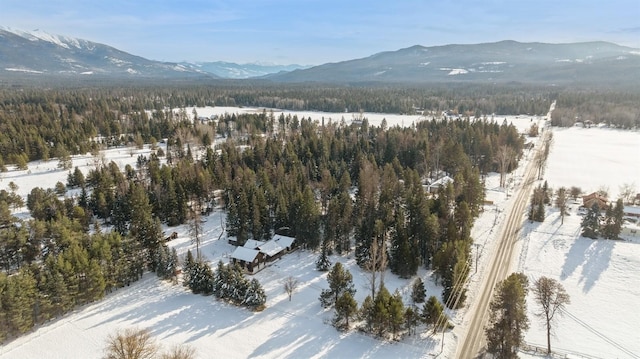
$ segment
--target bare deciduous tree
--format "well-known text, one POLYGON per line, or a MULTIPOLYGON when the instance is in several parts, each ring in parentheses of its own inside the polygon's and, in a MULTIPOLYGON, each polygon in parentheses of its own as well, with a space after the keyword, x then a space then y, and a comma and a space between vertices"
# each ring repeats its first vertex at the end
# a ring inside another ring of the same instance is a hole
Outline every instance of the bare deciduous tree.
MULTIPOLYGON (((106 346, 104 359, 149 359, 158 358, 158 354, 160 347, 153 338, 149 330, 145 329, 128 328, 108 337, 106 346)), ((195 350, 190 347, 182 345, 177 345, 167 352, 160 355, 159 359, 194 359, 196 356, 195 350)))
POLYGON ((554 318, 556 313, 561 313, 561 311, 566 305, 570 303, 570 298, 563 286, 556 280, 542 276, 534 284, 533 293, 536 301, 543 310, 535 315, 544 319, 547 330, 547 353, 550 354, 551 350, 550 340, 554 318))
POLYGON ((202 220, 200 201, 198 200, 194 200, 190 212, 190 220, 188 224, 189 234, 192 239, 192 243, 196 243, 196 258, 201 259, 200 247, 200 243, 202 234, 204 230, 203 227, 203 218, 202 220))
POLYGON ((560 212, 561 221, 561 225, 563 224, 565 215, 567 214, 567 191, 565 187, 560 187, 556 192, 556 200, 555 205, 559 208, 560 212))
POLYGON ((570 194, 573 200, 576 201, 578 197, 582 194, 582 190, 581 188, 576 186, 572 186, 570 189, 570 194))
POLYGON ((110 335, 107 340, 107 346, 105 349, 105 359, 154 359, 158 351, 158 347, 150 333, 147 329, 137 329, 129 328, 114 335, 110 335))
POLYGON ((623 200, 625 204, 632 204, 634 200, 634 195, 636 191, 635 188, 635 183, 626 183, 619 187, 620 196, 623 200))
POLYGON ((293 292, 297 289, 299 282, 294 277, 290 276, 285 279, 284 284, 284 289, 288 296, 289 300, 290 301, 291 301, 293 292))
POLYGON ((178 345, 173 347, 170 351, 161 355, 160 359, 195 359, 195 350, 190 347, 182 345, 178 345))
POLYGON ((371 297, 375 299, 376 284, 378 281, 378 272, 380 272, 379 282, 381 287, 384 280, 383 274, 387 267, 387 258, 385 238, 385 230, 382 221, 376 219, 374 233, 376 234, 372 240, 370 251, 370 255, 364 269, 370 272, 369 281, 369 286, 372 293, 371 297))
POLYGON ((497 161, 500 173, 500 186, 504 187, 506 183, 506 176, 507 172, 514 161, 515 157, 515 153, 513 149, 505 145, 504 145, 499 148, 497 155, 496 161, 497 161))
POLYGON ((538 170, 538 179, 542 179, 544 172, 544 168, 546 165, 552 144, 553 144, 553 135, 551 131, 545 131, 542 140, 542 146, 536 153, 534 158, 534 162, 538 170))

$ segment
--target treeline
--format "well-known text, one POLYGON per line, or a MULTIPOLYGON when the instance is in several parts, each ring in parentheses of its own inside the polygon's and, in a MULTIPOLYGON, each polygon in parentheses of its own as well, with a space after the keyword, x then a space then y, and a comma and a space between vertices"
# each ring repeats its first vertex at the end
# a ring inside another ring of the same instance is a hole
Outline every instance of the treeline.
POLYGON ((552 125, 556 126, 567 127, 573 126, 577 122, 609 125, 607 126, 628 129, 640 127, 640 94, 631 91, 627 92, 599 91, 594 90, 590 91, 579 91, 563 92, 559 94, 556 105, 556 108, 552 114, 552 125))
POLYGON ((0 341, 25 333, 35 326, 66 313, 78 305, 86 304, 99 299, 112 290, 125 286, 139 279, 145 269, 145 260, 137 242, 131 238, 122 236, 116 232, 97 232, 89 235, 75 218, 62 217, 46 221, 34 219, 24 223, 14 219, 0 230, 0 243, 2 243, 2 261, 3 271, 0 271, 0 341))
POLYGON ((192 86, 170 85, 163 87, 114 87, 40 90, 32 88, 16 89, 0 89, 0 170, 7 164, 14 164, 23 169, 28 161, 61 158, 70 155, 97 151, 105 146, 152 142, 157 139, 172 137, 184 121, 189 121, 192 114, 180 113, 176 114, 168 110, 193 106, 250 106, 271 107, 294 110, 311 110, 352 113, 361 111, 411 114, 420 111, 437 115, 444 111, 457 116, 476 118, 485 116, 522 113, 539 114, 546 113, 551 102, 558 94, 543 89, 507 86, 503 88, 445 86, 433 88, 366 87, 335 87, 255 84, 251 86, 220 83, 213 86, 197 85, 192 86))

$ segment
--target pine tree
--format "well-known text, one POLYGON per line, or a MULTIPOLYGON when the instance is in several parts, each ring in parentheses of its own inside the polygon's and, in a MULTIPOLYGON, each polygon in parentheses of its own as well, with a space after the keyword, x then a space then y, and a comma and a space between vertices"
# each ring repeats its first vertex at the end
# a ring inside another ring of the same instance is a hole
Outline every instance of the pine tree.
POLYGON ((615 208, 612 204, 607 207, 605 214, 604 224, 602 227, 602 234, 604 238, 613 240, 618 239, 621 231, 624 213, 624 207, 622 199, 618 199, 616 203, 615 208))
POLYGON ((350 320, 357 314, 358 310, 357 303, 350 292, 347 291, 342 293, 336 301, 335 306, 335 314, 332 322, 335 327, 340 330, 349 330, 350 326, 350 320))
POLYGON ((583 218, 581 225, 582 229, 582 236, 584 236, 592 239, 596 239, 600 232, 600 226, 599 221, 600 211, 599 207, 596 203, 589 209, 587 213, 583 218))
POLYGON ((371 325, 373 332, 379 337, 383 337, 389 328, 390 319, 389 304, 391 298, 391 294, 388 291, 384 285, 382 285, 376 295, 373 301, 373 306, 371 316, 372 321, 371 325))
POLYGON ((411 298, 414 304, 417 305, 421 303, 424 303, 426 296, 426 290, 424 284, 424 283, 421 278, 422 277, 418 277, 413 283, 412 287, 411 298))
POLYGON ((194 262, 195 262, 192 254, 190 250, 188 250, 186 255, 185 260, 183 267, 183 285, 188 287, 191 280, 190 275, 193 269, 191 268, 194 266, 194 262))
POLYGON ((448 319, 444 313, 444 308, 440 301, 434 296, 430 296, 423 306, 421 316, 424 323, 432 326, 432 330, 434 334, 441 329, 448 323, 448 319))
POLYGON ((323 272, 328 271, 331 266, 331 262, 328 255, 328 245, 326 241, 324 241, 322 247, 321 253, 316 261, 316 269, 323 272))
POLYGON ((327 274, 327 280, 329 284, 329 289, 322 290, 319 300, 324 308, 332 306, 343 293, 348 292, 354 295, 355 291, 353 282, 353 278, 350 272, 342 266, 341 262, 338 262, 332 267, 331 271, 327 274))
POLYGON ((34 309, 36 294, 36 282, 32 274, 27 270, 23 269, 19 273, 8 278, 6 284, 4 291, 2 307, 6 315, 8 327, 8 332, 14 334, 21 334, 26 332, 33 327, 34 323, 33 313, 34 309))
POLYGON ((364 331, 368 332, 373 332, 373 313, 374 301, 372 297, 368 295, 363 302, 359 310, 358 315, 360 320, 364 321, 365 325, 364 331))
POLYGON ((390 252, 391 252, 390 267, 392 272, 402 278, 409 278, 416 274, 419 263, 419 258, 416 254, 417 249, 415 245, 411 242, 405 227, 404 212, 400 209, 396 213, 391 245, 390 252))
POLYGON ((191 270, 189 274, 189 282, 188 286, 194 294, 199 294, 208 295, 213 292, 213 282, 214 280, 213 273, 209 265, 203 261, 197 260, 190 266, 191 270))
POLYGON ((405 328, 406 328, 409 335, 414 335, 415 333, 415 329, 417 326, 420 319, 420 317, 417 311, 414 307, 411 306, 407 306, 404 315, 404 320, 405 328))
POLYGON ((401 328, 405 318, 404 319, 405 310, 404 306, 400 292, 397 289, 389 299, 388 305, 389 319, 389 327, 392 334, 392 339, 394 339, 401 328))
POLYGON ((242 302, 242 304, 253 310, 262 310, 266 302, 267 298, 263 288, 260 284, 257 279, 253 278, 249 283, 245 296, 242 302))
POLYGON ((494 297, 490 304, 490 314, 488 326, 485 330, 487 341, 487 351, 500 359, 507 359, 518 358, 517 353, 524 339, 524 333, 529 327, 529 321, 526 314, 526 297, 528 289, 528 279, 524 274, 518 273, 513 273, 506 279, 498 283, 494 297))

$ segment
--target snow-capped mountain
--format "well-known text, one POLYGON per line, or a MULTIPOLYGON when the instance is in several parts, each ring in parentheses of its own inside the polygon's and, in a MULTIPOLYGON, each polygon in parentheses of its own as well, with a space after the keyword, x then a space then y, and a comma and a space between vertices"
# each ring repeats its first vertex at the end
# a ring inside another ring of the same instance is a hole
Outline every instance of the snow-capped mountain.
POLYGON ((40 30, 28 31, 22 31, 4 27, 0 27, 0 76, 8 76, 12 74, 17 74, 82 76, 101 75, 113 77, 160 77, 158 78, 203 76, 207 73, 180 64, 154 61, 150 60, 124 52, 109 46, 81 39, 49 34, 40 30))
POLYGON ((514 41, 502 41, 493 43, 462 45, 450 45, 430 47, 415 46, 395 51, 384 52, 360 59, 322 65, 303 70, 296 70, 288 73, 269 76, 272 81, 293 82, 322 82, 355 83, 359 82, 404 83, 462 82, 469 83, 505 83, 512 82, 546 84, 597 83, 637 85, 640 81, 640 50, 605 42, 570 43, 566 44, 522 43, 514 41))
POLYGON ((311 66, 307 66, 294 64, 288 65, 282 65, 263 63, 247 63, 241 64, 229 62, 217 61, 213 62, 198 62, 192 63, 186 62, 180 63, 186 67, 187 67, 213 74, 222 78, 235 79, 243 79, 261 77, 268 75, 279 73, 288 72, 299 69, 305 69, 311 66))

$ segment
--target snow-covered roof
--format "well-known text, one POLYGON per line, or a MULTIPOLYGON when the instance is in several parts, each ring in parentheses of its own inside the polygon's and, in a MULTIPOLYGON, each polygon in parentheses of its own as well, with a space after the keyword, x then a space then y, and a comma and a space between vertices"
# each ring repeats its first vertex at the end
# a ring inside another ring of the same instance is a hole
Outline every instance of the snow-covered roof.
POLYGON ((447 176, 443 176, 445 177, 442 177, 432 183, 431 186, 439 186, 446 185, 454 181, 451 177, 447 176))
POLYGON ((250 239, 246 241, 243 247, 251 249, 255 249, 264 244, 265 242, 252 239, 250 239))
POLYGON ((294 242, 295 242, 295 238, 291 237, 284 236, 280 235, 275 235, 273 238, 273 240, 277 241, 278 244, 284 248, 291 247, 294 242))
POLYGON ((253 262, 257 256, 260 252, 259 250, 242 247, 236 247, 236 248, 232 254, 231 253, 231 258, 244 261, 247 262, 253 262))
POLYGON ((278 242, 273 239, 269 241, 268 241, 259 247, 260 252, 261 252, 270 256, 273 256, 284 250, 284 247, 279 244, 278 242))

